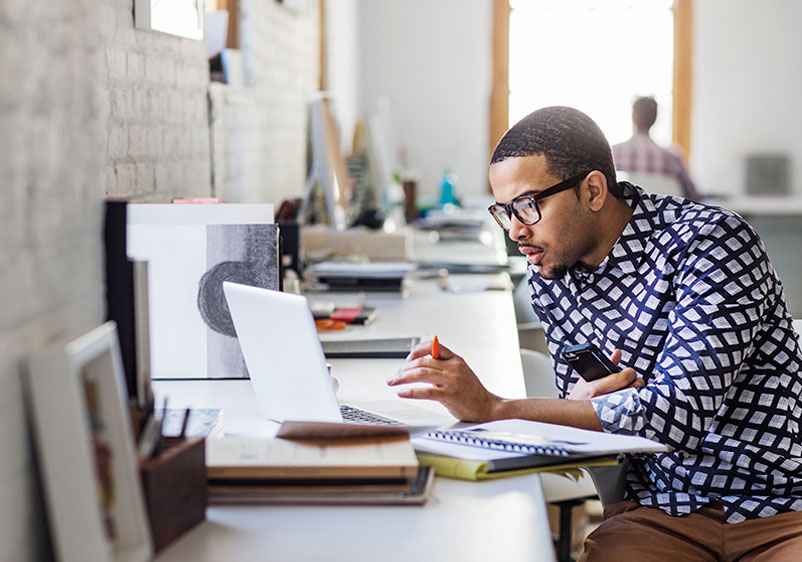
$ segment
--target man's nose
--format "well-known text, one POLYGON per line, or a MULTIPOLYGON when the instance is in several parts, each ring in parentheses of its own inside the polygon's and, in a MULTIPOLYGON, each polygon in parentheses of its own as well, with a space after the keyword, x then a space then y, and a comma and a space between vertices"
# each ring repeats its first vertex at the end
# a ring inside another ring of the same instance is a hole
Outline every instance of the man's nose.
POLYGON ((529 228, 531 227, 524 224, 513 214, 510 218, 510 228, 508 232, 508 235, 511 240, 517 242, 528 239, 530 234, 529 228))

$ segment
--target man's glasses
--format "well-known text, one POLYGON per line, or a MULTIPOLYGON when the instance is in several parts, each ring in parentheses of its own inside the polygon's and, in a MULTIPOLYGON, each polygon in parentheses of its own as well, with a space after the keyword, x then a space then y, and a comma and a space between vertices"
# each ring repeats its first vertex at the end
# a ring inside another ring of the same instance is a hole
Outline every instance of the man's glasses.
POLYGON ((541 218, 538 200, 574 187, 591 172, 589 171, 582 174, 569 178, 534 195, 525 194, 515 198, 508 204, 495 203, 487 209, 502 229, 509 230, 511 226, 511 220, 513 215, 523 224, 529 226, 536 224, 541 218))

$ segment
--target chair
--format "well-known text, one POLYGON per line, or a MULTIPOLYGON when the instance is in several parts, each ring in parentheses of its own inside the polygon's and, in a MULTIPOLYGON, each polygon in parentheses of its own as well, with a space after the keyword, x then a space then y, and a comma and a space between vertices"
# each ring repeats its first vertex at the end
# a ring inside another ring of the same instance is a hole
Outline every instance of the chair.
POLYGON ((544 330, 532 307, 526 276, 517 284, 513 292, 513 302, 519 338, 520 347, 541 352, 545 354, 549 353, 546 346, 544 330))
POLYGON ((644 188, 649 193, 681 197, 686 197, 680 182, 676 177, 657 173, 639 172, 629 172, 617 171, 616 173, 619 177, 644 188))
MULTIPOLYGON (((556 555, 558 562, 571 561, 572 525, 572 514, 573 508, 598 495, 592 478, 582 477, 577 481, 558 474, 542 473, 541 479, 545 500, 559 508, 559 524, 556 555)), ((542 352, 522 348, 520 352, 527 397, 558 398, 558 393, 555 383, 555 376, 550 358, 542 352)))

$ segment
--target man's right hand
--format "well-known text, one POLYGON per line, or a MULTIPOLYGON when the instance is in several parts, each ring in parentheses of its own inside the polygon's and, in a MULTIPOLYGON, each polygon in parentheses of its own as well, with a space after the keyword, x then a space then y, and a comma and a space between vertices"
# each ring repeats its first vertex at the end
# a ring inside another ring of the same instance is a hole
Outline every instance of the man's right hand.
POLYGON ((391 386, 413 383, 429 383, 429 387, 421 386, 400 390, 397 395, 404 398, 437 400, 441 403, 457 418, 462 421, 483 422, 492 419, 497 405, 501 402, 501 398, 489 392, 463 359, 441 343, 439 347, 439 358, 435 359, 430 356, 433 342, 427 341, 416 346, 407 358, 407 363, 400 368, 396 376, 386 383, 391 386))

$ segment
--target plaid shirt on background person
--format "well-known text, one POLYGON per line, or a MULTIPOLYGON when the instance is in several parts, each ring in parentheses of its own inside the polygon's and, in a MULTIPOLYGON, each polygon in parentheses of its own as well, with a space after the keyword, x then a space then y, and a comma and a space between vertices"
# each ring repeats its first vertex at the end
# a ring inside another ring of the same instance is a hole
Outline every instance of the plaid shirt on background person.
POLYGON ((674 452, 630 459, 625 499, 661 509, 674 516, 690 513, 712 501, 721 500, 729 523, 792 511, 802 511, 802 441, 799 434, 802 415, 802 356, 782 288, 758 234, 740 216, 726 210, 673 197, 650 195, 628 182, 620 182, 634 214, 610 254, 592 272, 575 265, 558 280, 542 279, 531 265, 528 280, 533 306, 545 327, 548 346, 557 374, 557 384, 563 398, 570 393, 579 376, 559 354, 563 346, 593 341, 608 357, 617 348, 622 349, 621 367, 632 367, 647 383, 642 389, 628 388, 591 399, 604 432, 645 436, 673 447, 674 452))
POLYGON ((636 133, 629 141, 612 146, 616 169, 626 172, 662 175, 676 179, 680 184, 684 197, 695 201, 699 201, 699 195, 680 157, 676 154, 667 149, 663 148, 653 141, 647 133, 636 133))

